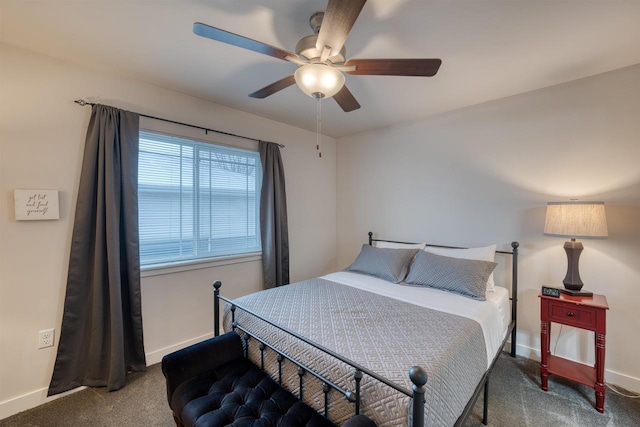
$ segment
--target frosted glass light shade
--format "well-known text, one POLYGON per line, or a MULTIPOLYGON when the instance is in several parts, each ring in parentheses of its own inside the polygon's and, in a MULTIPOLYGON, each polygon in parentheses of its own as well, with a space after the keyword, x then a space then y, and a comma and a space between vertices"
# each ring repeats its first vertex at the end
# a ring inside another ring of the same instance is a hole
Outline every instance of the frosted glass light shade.
POLYGON ((300 89, 306 94, 314 98, 328 98, 333 96, 343 88, 345 82, 345 78, 342 72, 324 64, 319 63, 317 64, 310 64, 299 67, 294 74, 295 81, 300 89))
POLYGON ((604 202, 549 202, 547 207, 544 231, 545 234, 570 237, 574 238, 579 237, 606 237, 608 234, 606 219, 604 202))

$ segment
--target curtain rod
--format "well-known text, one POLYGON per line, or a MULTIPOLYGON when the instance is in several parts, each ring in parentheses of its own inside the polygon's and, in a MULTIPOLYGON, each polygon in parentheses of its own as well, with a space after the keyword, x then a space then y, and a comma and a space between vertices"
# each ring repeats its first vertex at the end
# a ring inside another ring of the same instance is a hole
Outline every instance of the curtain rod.
MULTIPOLYGON (((212 132, 225 135, 258 142, 263 141, 258 139, 235 134, 227 132, 203 127, 167 119, 157 117, 138 113, 139 116, 152 119, 166 122, 188 127, 194 128, 205 131, 205 134, 208 134, 208 132, 212 132)), ((94 106, 95 103, 88 102, 82 99, 73 101, 81 106, 94 106)), ((285 145, 277 143, 278 147, 284 148, 285 145)))

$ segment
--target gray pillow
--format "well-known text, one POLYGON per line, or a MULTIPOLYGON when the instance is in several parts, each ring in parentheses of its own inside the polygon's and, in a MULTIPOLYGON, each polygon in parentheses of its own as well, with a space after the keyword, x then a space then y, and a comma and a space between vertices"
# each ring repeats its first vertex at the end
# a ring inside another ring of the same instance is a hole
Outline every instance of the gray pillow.
POLYGON ((411 262, 413 258, 418 251, 417 249, 397 249, 377 248, 364 243, 360 253, 352 265, 347 268, 346 271, 357 272, 381 278, 394 283, 399 283, 405 278, 411 262))
POLYGON ((487 300, 485 295, 488 278, 498 264, 494 262, 456 258, 442 256, 423 251, 418 252, 406 279, 407 284, 426 286, 460 294, 467 297, 478 300, 487 300))

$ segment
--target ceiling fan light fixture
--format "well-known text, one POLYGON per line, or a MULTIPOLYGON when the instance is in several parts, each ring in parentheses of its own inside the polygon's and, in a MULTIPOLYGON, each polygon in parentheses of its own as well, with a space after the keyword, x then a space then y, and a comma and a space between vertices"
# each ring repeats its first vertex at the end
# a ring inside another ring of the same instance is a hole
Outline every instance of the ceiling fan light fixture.
POLYGON ((314 98, 329 98, 333 96, 341 90, 345 83, 345 77, 342 72, 325 64, 318 63, 301 66, 295 71, 294 78, 299 88, 306 94, 314 98))
POLYGON ((328 0, 326 11, 314 13, 309 22, 314 34, 301 38, 296 45, 295 53, 246 37, 198 22, 194 23, 193 32, 200 36, 295 64, 299 67, 293 75, 289 75, 250 94, 252 98, 263 99, 296 83, 300 90, 317 100, 332 97, 344 112, 350 112, 360 108, 360 105, 345 84, 345 73, 356 75, 410 76, 431 77, 437 74, 442 61, 436 58, 353 59, 346 60, 346 52, 345 43, 367 0, 328 0), (324 73, 330 75, 323 78, 324 73))

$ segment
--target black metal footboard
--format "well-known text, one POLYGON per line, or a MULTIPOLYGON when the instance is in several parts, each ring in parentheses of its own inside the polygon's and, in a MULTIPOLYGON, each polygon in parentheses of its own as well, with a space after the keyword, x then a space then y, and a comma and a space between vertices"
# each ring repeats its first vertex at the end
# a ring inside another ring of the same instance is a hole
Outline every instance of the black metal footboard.
POLYGON ((347 358, 297 333, 277 324, 245 307, 240 305, 225 297, 220 295, 221 282, 216 280, 213 284, 214 290, 214 321, 215 335, 218 336, 220 331, 220 299, 230 304, 233 329, 242 332, 241 336, 245 342, 245 353, 248 352, 247 341, 252 338, 258 342, 261 356, 261 369, 264 369, 264 355, 267 348, 277 353, 278 371, 278 381, 282 386, 282 365, 285 358, 298 367, 299 384, 298 397, 303 401, 304 389, 304 377, 307 373, 321 381, 324 395, 324 415, 328 418, 328 395, 331 390, 335 390, 345 397, 348 401, 354 404, 354 414, 359 416, 361 403, 360 382, 365 374, 403 394, 412 398, 412 406, 411 410, 413 419, 412 427, 424 427, 425 385, 428 379, 427 372, 419 366, 412 367, 408 373, 413 385, 411 391, 391 381, 347 358), (236 321, 235 312, 239 309, 259 319, 346 364, 354 369, 353 379, 354 383, 353 391, 344 389, 329 379, 288 355, 254 334, 236 321))

